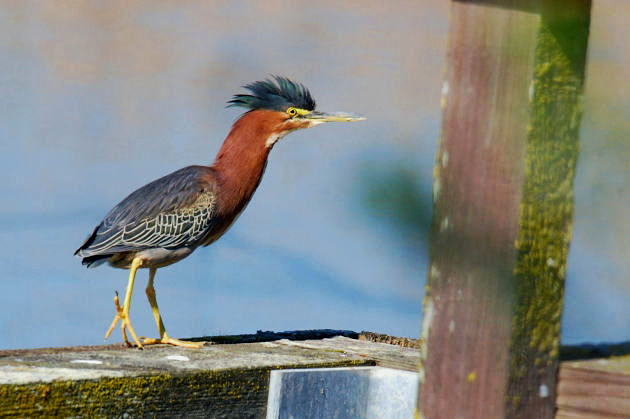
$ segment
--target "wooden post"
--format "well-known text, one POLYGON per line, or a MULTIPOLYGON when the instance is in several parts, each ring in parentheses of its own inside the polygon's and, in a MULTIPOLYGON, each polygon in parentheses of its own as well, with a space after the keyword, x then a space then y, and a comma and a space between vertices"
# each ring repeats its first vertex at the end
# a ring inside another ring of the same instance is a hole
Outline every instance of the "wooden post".
POLYGON ((441 144, 436 159, 434 178, 434 211, 431 236, 431 260, 424 311, 423 336, 427 343, 423 352, 424 371, 418 405, 422 418, 548 418, 554 415, 561 310, 573 208, 572 186, 578 151, 578 136, 591 0, 485 0, 453 1, 446 77, 443 88, 443 120, 441 144))

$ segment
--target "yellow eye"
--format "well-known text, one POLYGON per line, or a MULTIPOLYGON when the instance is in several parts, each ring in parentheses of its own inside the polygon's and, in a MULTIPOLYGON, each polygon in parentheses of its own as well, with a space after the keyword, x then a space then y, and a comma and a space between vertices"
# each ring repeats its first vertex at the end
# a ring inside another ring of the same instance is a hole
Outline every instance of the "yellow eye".
POLYGON ((287 114, 292 117, 296 116, 298 113, 297 109, 293 107, 291 107, 286 110, 287 114))

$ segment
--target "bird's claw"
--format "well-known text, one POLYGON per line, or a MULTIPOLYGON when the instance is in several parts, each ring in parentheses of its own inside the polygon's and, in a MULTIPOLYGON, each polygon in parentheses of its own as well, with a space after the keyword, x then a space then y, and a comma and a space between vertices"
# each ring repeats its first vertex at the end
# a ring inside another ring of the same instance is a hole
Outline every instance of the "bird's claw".
POLYGON ((105 335, 105 339, 108 339, 114 329, 120 320, 121 324, 121 331, 124 342, 129 347, 133 346, 129 341, 127 336, 126 329, 128 328, 134 341, 136 345, 139 349, 143 349, 143 345, 137 337, 132 325, 129 317, 129 313, 122 307, 121 308, 117 290, 114 299, 114 303, 116 311, 116 314, 105 335))

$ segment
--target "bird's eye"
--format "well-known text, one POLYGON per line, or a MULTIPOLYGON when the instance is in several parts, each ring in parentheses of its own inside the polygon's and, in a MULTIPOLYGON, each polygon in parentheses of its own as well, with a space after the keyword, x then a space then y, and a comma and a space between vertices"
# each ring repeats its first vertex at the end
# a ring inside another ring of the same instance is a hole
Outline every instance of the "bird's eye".
POLYGON ((296 116, 298 113, 296 109, 296 108, 291 107, 286 110, 287 114, 292 117, 296 116))

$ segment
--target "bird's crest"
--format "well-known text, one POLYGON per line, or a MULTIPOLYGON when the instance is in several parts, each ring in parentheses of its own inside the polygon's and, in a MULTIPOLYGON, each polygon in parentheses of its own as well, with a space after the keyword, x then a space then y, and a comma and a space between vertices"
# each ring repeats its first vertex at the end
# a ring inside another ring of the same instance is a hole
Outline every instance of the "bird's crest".
POLYGON ((258 109, 267 109, 280 111, 284 111, 290 107, 294 107, 311 111, 315 109, 316 104, 309 91, 304 85, 295 82, 285 77, 273 76, 273 80, 267 79, 263 81, 257 81, 244 86, 243 87, 251 92, 251 94, 236 94, 228 103, 228 107, 245 107, 253 110, 258 109))

